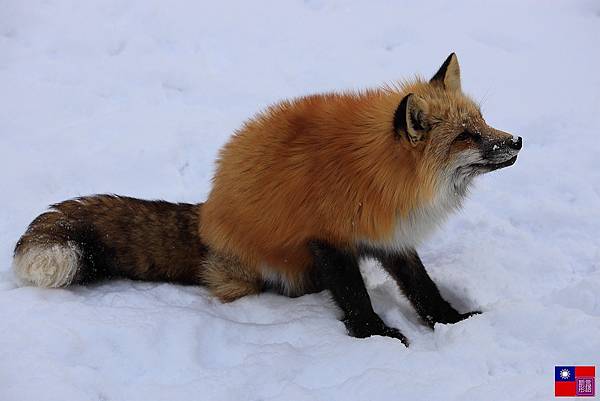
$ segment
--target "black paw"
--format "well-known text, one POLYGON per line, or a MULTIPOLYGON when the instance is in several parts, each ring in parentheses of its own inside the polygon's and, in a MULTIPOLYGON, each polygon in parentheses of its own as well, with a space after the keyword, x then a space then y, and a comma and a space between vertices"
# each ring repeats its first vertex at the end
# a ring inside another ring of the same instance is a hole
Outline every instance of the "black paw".
POLYGON ((451 324, 456 323, 466 319, 474 315, 477 315, 483 313, 480 311, 473 311, 465 313, 460 313, 454 310, 449 310, 444 313, 438 315, 434 317, 429 316, 425 317, 426 321, 431 328, 436 324, 434 323, 451 324))
POLYGON ((473 311, 461 314, 460 315, 462 318, 459 320, 463 320, 468 318, 472 316, 482 314, 482 311, 481 311, 475 310, 477 311, 473 311))
POLYGON ((350 320, 344 320, 344 322, 348 331, 351 336, 359 338, 365 338, 376 335, 384 336, 399 339, 407 348, 409 344, 408 339, 397 329, 386 325, 378 317, 366 321, 350 320))
POLYGON ((460 314, 462 313, 457 314, 457 315, 455 318, 448 322, 449 323, 456 323, 460 321, 464 320, 472 316, 477 315, 483 313, 480 311, 473 311, 460 314))

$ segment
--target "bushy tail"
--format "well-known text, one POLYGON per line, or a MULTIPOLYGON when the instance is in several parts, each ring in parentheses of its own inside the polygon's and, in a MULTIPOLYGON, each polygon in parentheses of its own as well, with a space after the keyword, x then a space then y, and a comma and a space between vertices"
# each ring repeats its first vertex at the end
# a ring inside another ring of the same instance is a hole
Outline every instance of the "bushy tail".
POLYGON ((42 287, 61 287, 69 285, 75 281, 81 268, 84 253, 81 241, 77 241, 78 235, 72 222, 59 210, 52 210, 38 216, 30 225, 15 247, 13 263, 13 268, 18 278, 23 282, 42 287))
POLYGON ((198 237, 200 205, 142 200, 111 195, 97 195, 62 202, 51 206, 50 210, 40 215, 32 222, 15 247, 13 263, 13 268, 18 278, 25 283, 43 287, 61 287, 73 284, 85 283, 105 278, 122 277, 141 280, 174 282, 198 285, 201 281, 199 271, 207 250, 198 237))

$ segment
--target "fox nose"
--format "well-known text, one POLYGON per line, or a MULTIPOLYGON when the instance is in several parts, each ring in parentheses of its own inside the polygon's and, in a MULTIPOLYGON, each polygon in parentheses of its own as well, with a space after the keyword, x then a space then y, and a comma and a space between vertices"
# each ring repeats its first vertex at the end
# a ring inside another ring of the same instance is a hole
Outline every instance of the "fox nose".
POLYGON ((514 137, 514 135, 512 139, 508 141, 508 147, 509 147, 515 150, 520 150, 522 147, 522 137, 514 137))

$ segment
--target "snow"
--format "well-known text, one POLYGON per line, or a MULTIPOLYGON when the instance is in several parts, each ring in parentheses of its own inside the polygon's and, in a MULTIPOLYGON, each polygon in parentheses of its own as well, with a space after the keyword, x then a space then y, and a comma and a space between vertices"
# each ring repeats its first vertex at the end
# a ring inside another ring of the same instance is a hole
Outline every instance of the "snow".
POLYGON ((553 397, 554 365, 600 365, 600 86, 598 42, 600 35, 600 3, 590 0, 459 2, 351 2, 325 0, 225 2, 115 0, 97 1, 53 0, 24 2, 5 0, 0 15, 0 323, 0 400, 440 400, 546 400, 553 397), (437 325, 434 332, 423 326, 396 287, 371 260, 363 265, 375 309, 388 324, 398 328, 412 341, 408 350, 394 339, 378 337, 360 340, 348 337, 327 292, 291 299, 267 293, 224 305, 209 297, 204 288, 122 281, 54 290, 17 286, 10 269, 13 246, 29 222, 50 203, 81 195, 110 192, 139 197, 195 202, 206 198, 217 150, 246 118, 279 99, 316 92, 370 87, 418 73, 431 76, 451 51, 458 53, 464 90, 479 99, 489 124, 524 138, 524 146, 516 165, 480 178, 462 212, 456 215, 420 250, 425 263, 444 295, 461 311, 477 308, 485 312, 455 325, 437 325))

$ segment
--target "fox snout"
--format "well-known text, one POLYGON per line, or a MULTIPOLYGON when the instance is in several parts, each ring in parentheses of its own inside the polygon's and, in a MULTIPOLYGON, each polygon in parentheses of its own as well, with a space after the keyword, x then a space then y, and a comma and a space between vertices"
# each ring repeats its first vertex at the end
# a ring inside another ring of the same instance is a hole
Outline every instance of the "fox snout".
POLYGON ((516 154, 522 147, 522 137, 512 136, 511 137, 505 138, 486 140, 485 137, 482 144, 483 156, 489 159, 496 157, 499 154, 505 153, 509 153, 516 154))
POLYGON ((483 136, 481 146, 482 157, 488 164, 487 166, 490 171, 509 166, 515 163, 518 154, 522 147, 522 137, 515 136, 503 132, 499 135, 487 136, 483 136))
POLYGON ((482 129, 474 129, 471 131, 466 131, 459 135, 455 141, 462 142, 465 150, 459 152, 458 176, 467 174, 469 176, 485 173, 513 165, 516 162, 517 156, 523 145, 523 138, 489 127, 482 129))

